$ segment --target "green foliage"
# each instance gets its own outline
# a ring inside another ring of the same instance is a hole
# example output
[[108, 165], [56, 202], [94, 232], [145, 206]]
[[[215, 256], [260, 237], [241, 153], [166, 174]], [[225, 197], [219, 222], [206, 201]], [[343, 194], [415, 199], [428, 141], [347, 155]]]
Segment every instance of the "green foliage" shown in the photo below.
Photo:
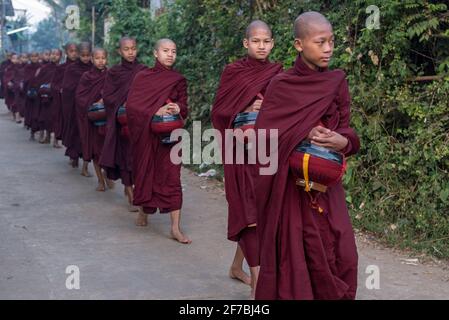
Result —
[[[324, 13], [333, 24], [336, 37], [336, 47], [332, 66], [346, 71], [353, 97], [352, 112], [352, 124], [361, 137], [362, 147], [359, 155], [350, 159], [345, 181], [348, 203], [356, 227], [377, 233], [391, 244], [407, 246], [426, 251], [438, 257], [449, 258], [449, 76], [449, 15], [446, 1], [414, 0], [360, 0], [342, 1], [256, 0], [252, 1], [212, 0], [176, 0], [159, 16], [153, 17], [147, 9], [142, 9], [137, 1], [116, 0], [108, 3], [108, 11], [116, 21], [111, 33], [111, 44], [115, 45], [120, 36], [125, 34], [137, 37], [141, 51], [141, 60], [149, 64], [153, 64], [152, 47], [157, 38], [170, 37], [177, 43], [179, 54], [177, 67], [189, 80], [191, 118], [209, 125], [209, 112], [221, 72], [225, 64], [243, 56], [242, 40], [246, 25], [253, 19], [263, 19], [273, 27], [276, 43], [271, 59], [283, 62], [285, 67], [290, 67], [295, 59], [292, 28], [294, 19], [303, 11], [314, 10]], [[377, 5], [380, 11], [380, 29], [368, 28], [366, 22], [370, 14], [366, 10], [369, 5]], [[423, 75], [440, 75], [443, 79], [433, 82], [417, 82], [410, 79]]]
[[56, 28], [56, 20], [52, 17], [46, 19], [39, 22], [36, 32], [32, 34], [31, 38], [32, 50], [35, 51], [42, 51], [47, 49], [58, 48], [59, 46], [58, 39], [54, 35], [54, 31]]

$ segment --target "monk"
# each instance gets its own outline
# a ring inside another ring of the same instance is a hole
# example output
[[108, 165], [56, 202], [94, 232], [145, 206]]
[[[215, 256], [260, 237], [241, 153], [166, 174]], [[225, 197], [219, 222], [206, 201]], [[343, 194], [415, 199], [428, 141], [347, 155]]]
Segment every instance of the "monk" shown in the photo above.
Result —
[[334, 50], [334, 37], [331, 23], [318, 12], [306, 12], [297, 18], [294, 25], [295, 39], [294, 45], [299, 54], [293, 68], [273, 78], [267, 90], [256, 124], [256, 130], [267, 129], [278, 129], [278, 171], [273, 175], [257, 175], [256, 180], [257, 226], [260, 249], [260, 271], [255, 299], [355, 299], [357, 286], [357, 253], [354, 236], [345, 200], [345, 194], [341, 181], [329, 187], [325, 193], [298, 187], [289, 167], [289, 156], [301, 141], [310, 140], [314, 144], [340, 152], [347, 157], [358, 152], [360, 145], [358, 137], [350, 127], [350, 97], [344, 71], [327, 69]]
[[3, 76], [6, 69], [10, 64], [11, 66], [11, 59], [12, 53], [7, 51], [6, 58], [0, 65], [0, 98], [3, 99], [5, 98], [4, 93], [5, 84], [3, 82]]
[[25, 105], [25, 98], [24, 85], [25, 69], [28, 64], [28, 54], [24, 53], [19, 56], [20, 66], [15, 73], [13, 81], [14, 83], [14, 102], [16, 114], [16, 122], [20, 124], [22, 123], [22, 118], [24, 117]]
[[51, 62], [51, 50], [44, 50], [41, 54], [41, 64], [46, 64]]
[[19, 55], [13, 53], [11, 56], [11, 64], [7, 67], [3, 76], [3, 81], [5, 85], [4, 89], [5, 103], [8, 109], [12, 115], [14, 122], [16, 119], [16, 115], [14, 103], [15, 98], [14, 87], [15, 87], [14, 80], [14, 76], [20, 68], [20, 62]]
[[188, 115], [187, 100], [187, 82], [184, 76], [173, 69], [177, 54], [176, 45], [171, 39], [161, 39], [155, 44], [154, 53], [157, 62], [153, 68], [139, 72], [133, 82], [128, 96], [127, 111], [132, 148], [133, 160], [133, 171], [135, 183], [134, 205], [141, 207], [136, 222], [136, 226], [146, 226], [148, 214], [154, 214], [158, 209], [160, 213], [170, 213], [171, 221], [171, 234], [172, 238], [183, 244], [190, 244], [191, 240], [181, 232], [180, 224], [182, 201], [182, 191], [180, 177], [181, 164], [173, 164], [170, 158], [171, 144], [162, 144], [161, 137], [151, 131], [151, 120], [154, 115], [167, 115], [179, 114], [184, 120]]
[[[104, 143], [105, 131], [105, 125], [101, 126], [95, 126], [93, 122], [89, 121], [88, 116], [89, 108], [94, 104], [103, 104], [102, 94], [107, 70], [107, 51], [101, 48], [95, 48], [92, 54], [93, 68], [89, 71], [84, 73], [79, 82], [76, 93], [76, 107], [78, 120], [78, 124], [82, 147], [83, 160], [87, 162], [93, 161], [98, 183], [97, 191], [105, 191], [107, 181], [98, 163]], [[109, 185], [114, 184], [110, 180]]]
[[[274, 44], [271, 28], [263, 21], [255, 20], [247, 28], [243, 44], [248, 53], [246, 57], [226, 66], [224, 70], [212, 109], [211, 117], [214, 127], [220, 131], [221, 135], [225, 138], [225, 129], [231, 129], [233, 121], [238, 113], [245, 112], [258, 112], [262, 103], [266, 88], [273, 77], [282, 71], [282, 65], [275, 63], [271, 63], [268, 58]], [[250, 269], [251, 277], [250, 284], [252, 288], [251, 298], [254, 298], [259, 266], [258, 247], [256, 228], [256, 219], [257, 213], [256, 209], [254, 183], [251, 171], [248, 164], [224, 164], [224, 157], [225, 144], [222, 148], [222, 155], [224, 166], [225, 188], [228, 205], [228, 239], [237, 242], [237, 250], [229, 272], [231, 277], [246, 282], [247, 276], [242, 269], [243, 257], [245, 257]]]
[[[51, 105], [53, 97], [51, 96], [48, 98], [42, 97], [39, 93], [38, 96], [39, 103], [38, 110], [39, 110], [38, 117], [38, 126], [41, 131], [41, 136], [40, 143], [50, 144], [51, 140], [51, 136], [53, 127], [52, 120]], [[43, 86], [50, 86], [58, 65], [59, 65], [62, 55], [62, 51], [59, 49], [52, 49], [50, 57], [50, 63], [46, 64], [41, 68], [36, 80], [40, 91]]]
[[52, 103], [50, 107], [52, 116], [52, 130], [54, 133], [54, 139], [53, 148], [61, 148], [59, 141], [62, 140], [63, 126], [62, 104], [61, 97], [61, 88], [66, 68], [71, 64], [77, 61], [78, 57], [78, 46], [74, 43], [68, 43], [65, 47], [66, 61], [63, 63], [57, 66], [53, 77], [51, 81]]
[[100, 166], [106, 170], [108, 179], [115, 180], [121, 179], [122, 184], [125, 186], [125, 194], [128, 200], [128, 211], [135, 212], [139, 209], [133, 206], [133, 201], [134, 197], [133, 192], [132, 160], [131, 147], [129, 137], [117, 120], [117, 112], [121, 106], [126, 106], [127, 102], [129, 89], [136, 74], [146, 68], [142, 63], [141, 65], [137, 59], [138, 52], [136, 39], [128, 37], [123, 37], [119, 42], [118, 52], [121, 57], [121, 63], [112, 67], [107, 72], [103, 93], [104, 104], [107, 112], [107, 124], [105, 141], [100, 160]]
[[[25, 67], [24, 74], [24, 91], [26, 96], [25, 99], [25, 106], [24, 117], [25, 127], [29, 130], [31, 129], [31, 125], [32, 109], [34, 102], [37, 97], [30, 96], [29, 90], [32, 86], [37, 71], [40, 67], [39, 60], [39, 52], [34, 52], [30, 54], [30, 63]], [[34, 140], [34, 134], [35, 133], [31, 132], [30, 140]]]
[[[62, 109], [64, 126], [63, 135], [63, 144], [67, 147], [65, 155], [70, 158], [70, 163], [73, 168], [77, 168], [79, 159], [82, 155], [82, 150], [75, 104], [75, 96], [77, 87], [82, 75], [91, 69], [92, 65], [91, 58], [91, 47], [90, 43], [84, 42], [78, 46], [79, 58], [76, 62], [71, 64], [66, 68], [62, 86]], [[89, 177], [91, 176], [88, 170], [88, 162], [84, 161], [81, 173], [82, 176]]]

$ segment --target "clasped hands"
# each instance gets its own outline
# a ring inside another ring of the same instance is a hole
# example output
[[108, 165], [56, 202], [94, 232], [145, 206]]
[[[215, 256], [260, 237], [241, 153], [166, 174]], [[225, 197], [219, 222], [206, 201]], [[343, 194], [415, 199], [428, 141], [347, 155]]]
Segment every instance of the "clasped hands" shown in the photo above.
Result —
[[157, 116], [173, 115], [181, 113], [180, 112], [180, 108], [178, 104], [174, 103], [169, 103], [159, 109], [156, 113]]
[[327, 148], [331, 149], [335, 151], [341, 151], [346, 147], [348, 143], [348, 139], [340, 134], [336, 132], [319, 125], [313, 128], [310, 132], [308, 138], [311, 142], [313, 144], [318, 146]]

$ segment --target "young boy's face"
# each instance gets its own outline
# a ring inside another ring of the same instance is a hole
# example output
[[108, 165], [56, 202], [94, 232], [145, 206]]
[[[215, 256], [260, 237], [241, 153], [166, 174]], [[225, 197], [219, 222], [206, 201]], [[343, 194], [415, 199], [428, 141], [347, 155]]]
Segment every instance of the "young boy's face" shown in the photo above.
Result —
[[78, 51], [76, 45], [72, 44], [73, 45], [68, 46], [66, 50], [66, 54], [68, 59], [71, 61], [75, 61], [78, 57]]
[[274, 44], [274, 40], [272, 39], [272, 35], [270, 31], [264, 28], [257, 28], [252, 30], [249, 39], [244, 38], [243, 44], [246, 49], [248, 49], [248, 55], [253, 58], [259, 60], [265, 61], [270, 54], [273, 48]]
[[170, 41], [166, 41], [160, 44], [158, 49], [154, 51], [154, 55], [157, 59], [163, 66], [167, 68], [171, 68], [174, 64], [176, 60], [177, 55], [177, 51], [176, 44]]
[[87, 64], [91, 61], [91, 54], [90, 50], [86, 49], [85, 49], [80, 52], [80, 59], [82, 63]]
[[19, 56], [15, 54], [11, 56], [11, 61], [13, 64], [17, 64], [20, 63]]
[[107, 62], [107, 57], [105, 51], [101, 50], [98, 50], [94, 52], [93, 57], [93, 63], [97, 69], [102, 70], [103, 70], [106, 68]]
[[42, 60], [46, 62], [50, 61], [51, 52], [49, 51], [44, 51], [42, 55]]
[[28, 62], [28, 55], [24, 54], [22, 55], [21, 55], [20, 59], [22, 64], [27, 64]]
[[39, 54], [35, 53], [31, 55], [30, 59], [32, 63], [38, 63], [39, 61]]
[[51, 55], [51, 62], [56, 63], [56, 64], [60, 62], [61, 58], [61, 52], [58, 50], [52, 50]]
[[137, 42], [131, 39], [126, 39], [128, 40], [123, 40], [120, 45], [119, 52], [120, 56], [128, 62], [132, 63], [136, 60], [137, 54]]
[[308, 31], [303, 39], [295, 38], [295, 48], [300, 52], [303, 59], [306, 64], [313, 69], [324, 68], [328, 68], [334, 49], [334, 36], [332, 26], [326, 23], [321, 23], [313, 24], [313, 23], [308, 26]]

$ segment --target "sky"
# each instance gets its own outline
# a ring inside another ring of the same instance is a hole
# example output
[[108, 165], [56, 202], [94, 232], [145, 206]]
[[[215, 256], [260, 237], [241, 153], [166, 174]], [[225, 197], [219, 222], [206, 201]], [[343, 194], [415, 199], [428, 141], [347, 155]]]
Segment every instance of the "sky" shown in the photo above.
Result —
[[[51, 12], [50, 8], [38, 0], [12, 0], [12, 2], [14, 9], [27, 9], [27, 14], [29, 18], [29, 22], [32, 26], [31, 31], [35, 30], [37, 26], [38, 22], [48, 17]], [[21, 15], [24, 13], [18, 10], [15, 15]]]

